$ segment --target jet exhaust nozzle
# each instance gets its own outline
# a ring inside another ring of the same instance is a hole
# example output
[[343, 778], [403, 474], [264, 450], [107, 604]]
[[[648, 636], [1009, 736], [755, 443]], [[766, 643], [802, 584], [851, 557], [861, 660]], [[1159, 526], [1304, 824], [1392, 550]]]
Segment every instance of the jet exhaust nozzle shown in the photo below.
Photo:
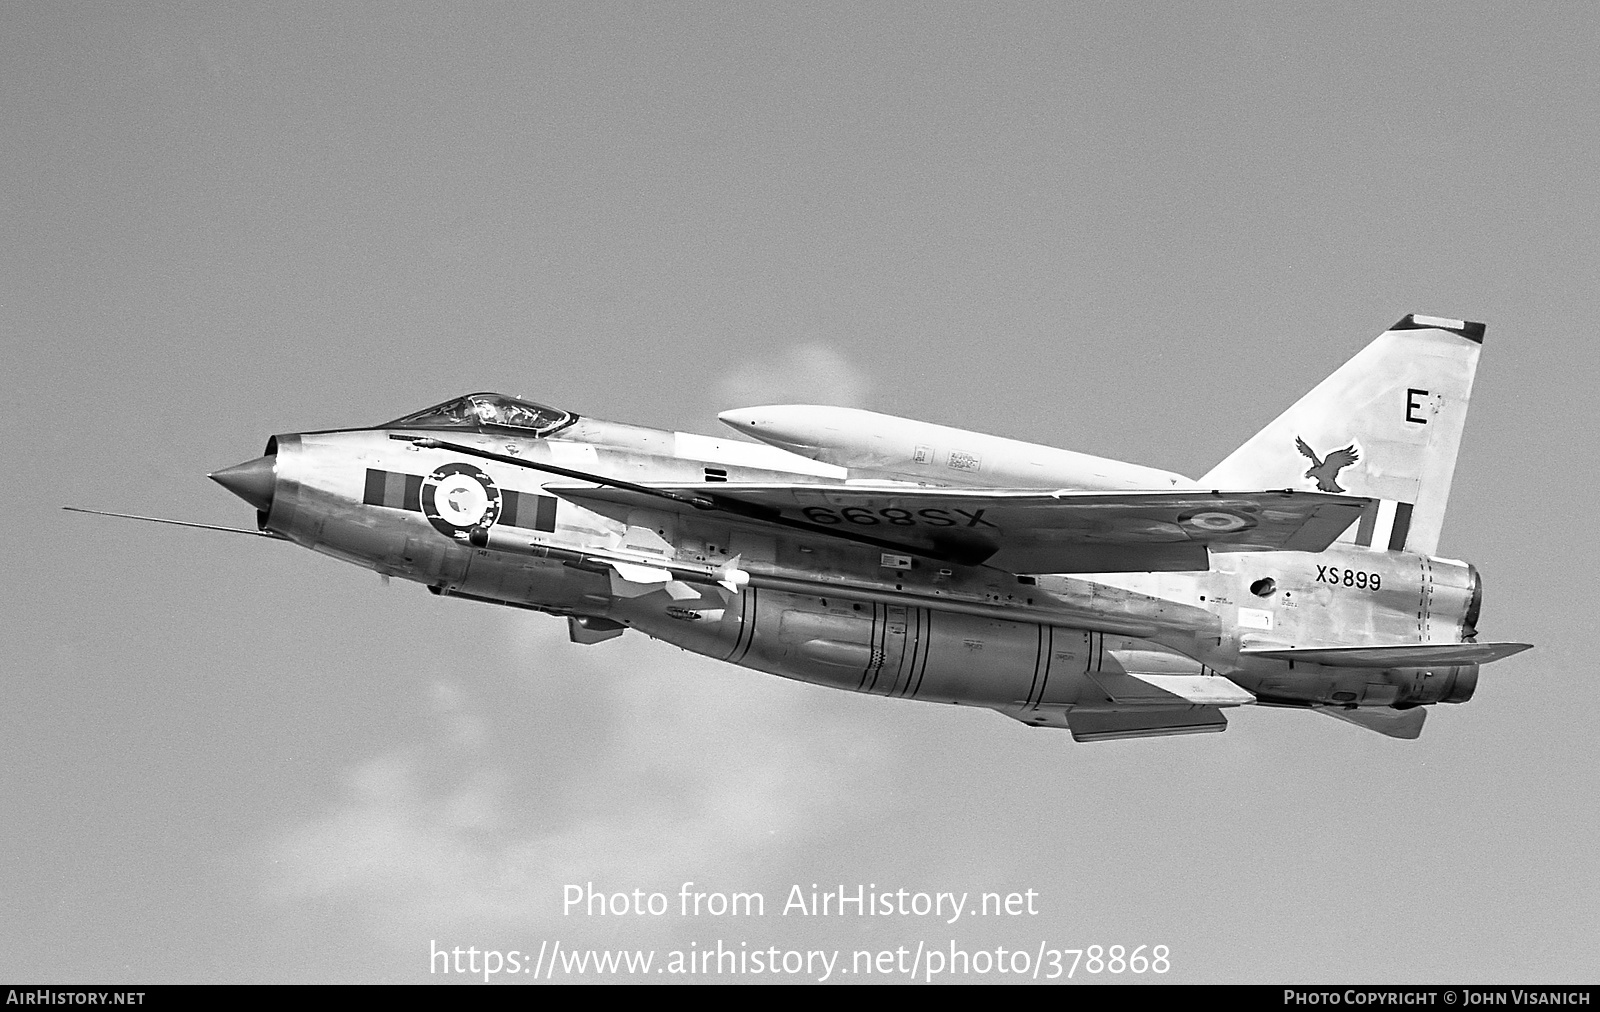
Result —
[[276, 477], [276, 455], [268, 455], [209, 474], [210, 478], [263, 513], [270, 511], [275, 489]]

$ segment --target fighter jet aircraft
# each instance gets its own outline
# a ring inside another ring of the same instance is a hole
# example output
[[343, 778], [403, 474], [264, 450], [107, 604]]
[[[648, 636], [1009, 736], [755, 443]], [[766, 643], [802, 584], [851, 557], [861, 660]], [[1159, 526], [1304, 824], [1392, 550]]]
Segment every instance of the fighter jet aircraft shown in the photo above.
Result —
[[1430, 704], [1471, 698], [1481, 664], [1527, 649], [1527, 644], [1476, 642], [1483, 584], [1472, 565], [1435, 556], [1484, 329], [1479, 323], [1407, 315], [1199, 480], [1139, 465], [853, 409], [789, 405], [730, 410], [720, 418], [756, 444], [606, 421], [489, 392], [463, 396], [373, 427], [273, 435], [261, 457], [210, 475], [256, 510], [256, 531], [429, 587], [432, 593], [565, 616], [572, 641], [592, 645], [632, 631], [759, 671], [852, 691], [992, 709], [1030, 726], [1065, 728], [1080, 742], [1225, 730], [1225, 708], [1251, 704], [1316, 711], [1398, 738], [1417, 738]]

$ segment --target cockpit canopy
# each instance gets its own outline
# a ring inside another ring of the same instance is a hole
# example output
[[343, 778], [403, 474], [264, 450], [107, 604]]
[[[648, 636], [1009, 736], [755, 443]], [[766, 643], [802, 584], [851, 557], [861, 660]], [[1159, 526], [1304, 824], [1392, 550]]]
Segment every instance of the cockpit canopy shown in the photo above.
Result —
[[499, 394], [485, 392], [463, 396], [386, 423], [385, 428], [444, 429], [483, 431], [511, 431], [522, 435], [545, 436], [564, 428], [578, 419], [576, 414]]

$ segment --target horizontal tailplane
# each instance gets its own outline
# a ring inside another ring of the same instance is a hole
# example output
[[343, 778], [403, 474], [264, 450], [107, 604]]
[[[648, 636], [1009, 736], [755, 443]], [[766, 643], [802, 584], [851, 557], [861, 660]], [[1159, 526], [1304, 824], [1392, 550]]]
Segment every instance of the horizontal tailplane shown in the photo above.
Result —
[[1531, 648], [1531, 644], [1503, 642], [1488, 643], [1432, 643], [1339, 647], [1274, 648], [1270, 647], [1246, 647], [1240, 652], [1247, 657], [1263, 657], [1340, 667], [1381, 668], [1482, 664], [1505, 658]]

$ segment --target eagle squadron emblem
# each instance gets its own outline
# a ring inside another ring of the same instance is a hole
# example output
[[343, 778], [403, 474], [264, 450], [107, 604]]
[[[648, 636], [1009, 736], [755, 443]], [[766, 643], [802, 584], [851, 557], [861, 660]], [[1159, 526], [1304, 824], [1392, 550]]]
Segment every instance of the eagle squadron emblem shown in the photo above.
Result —
[[1319, 459], [1314, 452], [1301, 438], [1297, 437], [1296, 444], [1300, 453], [1311, 461], [1313, 466], [1305, 472], [1304, 477], [1315, 479], [1319, 490], [1324, 492], [1341, 493], [1347, 490], [1339, 486], [1336, 479], [1340, 470], [1357, 462], [1361, 457], [1353, 444], [1343, 449], [1332, 451], [1323, 459]]

